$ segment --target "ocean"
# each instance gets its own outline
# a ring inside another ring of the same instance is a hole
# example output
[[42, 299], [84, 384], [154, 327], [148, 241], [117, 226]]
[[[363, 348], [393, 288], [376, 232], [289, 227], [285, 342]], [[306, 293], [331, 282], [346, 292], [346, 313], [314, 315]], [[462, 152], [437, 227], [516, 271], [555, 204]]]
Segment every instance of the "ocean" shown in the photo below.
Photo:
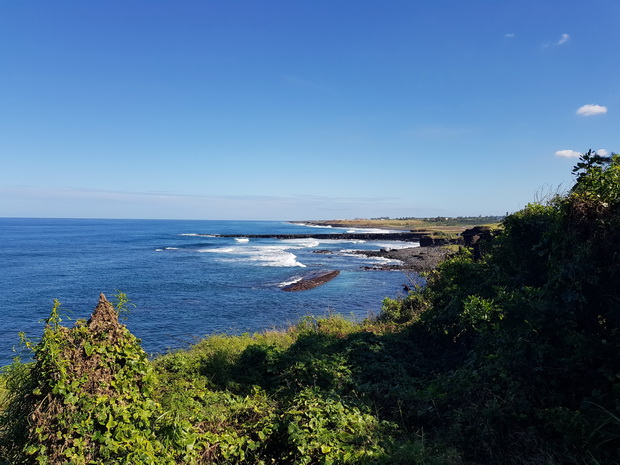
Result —
[[[63, 324], [72, 325], [71, 320], [89, 317], [102, 291], [111, 302], [118, 290], [125, 293], [133, 304], [123, 323], [141, 340], [143, 348], [152, 355], [186, 347], [208, 334], [253, 332], [285, 327], [308, 315], [342, 314], [358, 320], [380, 312], [382, 298], [404, 296], [403, 285], [410, 285], [416, 277], [401, 271], [382, 271], [365, 269], [386, 260], [350, 253], [355, 250], [410, 247], [412, 243], [380, 241], [297, 239], [248, 239], [237, 237], [211, 237], [217, 234], [300, 234], [317, 232], [316, 227], [280, 222], [254, 221], [52, 219], [0, 218], [0, 268], [0, 366], [8, 364], [19, 351], [19, 332], [24, 332], [31, 340], [40, 337], [44, 325], [41, 320], [48, 317], [55, 298], [61, 302], [66, 318]], [[330, 282], [310, 290], [298, 292], [283, 292], [282, 287], [308, 274], [321, 270], [340, 270], [340, 274]], [[347, 232], [352, 230], [333, 228], [319, 232]]]

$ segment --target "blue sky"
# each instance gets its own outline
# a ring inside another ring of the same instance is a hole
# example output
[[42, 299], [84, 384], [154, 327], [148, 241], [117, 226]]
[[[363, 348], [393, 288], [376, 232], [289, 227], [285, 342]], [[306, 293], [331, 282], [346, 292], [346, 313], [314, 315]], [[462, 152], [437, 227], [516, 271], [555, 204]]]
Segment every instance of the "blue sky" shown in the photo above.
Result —
[[34, 1], [0, 0], [0, 216], [299, 220], [386, 216], [441, 216], [505, 214], [571, 185], [575, 156], [587, 149], [620, 152], [620, 3], [616, 0], [506, 0], [440, 0], [431, 2], [362, 0], [234, 1]]

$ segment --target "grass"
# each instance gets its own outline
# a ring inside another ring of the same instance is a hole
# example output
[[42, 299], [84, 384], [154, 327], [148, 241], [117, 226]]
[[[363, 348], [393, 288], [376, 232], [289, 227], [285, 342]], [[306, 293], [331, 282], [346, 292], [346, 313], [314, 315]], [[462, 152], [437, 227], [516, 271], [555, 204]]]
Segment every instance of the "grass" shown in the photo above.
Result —
[[[463, 231], [472, 227], [471, 223], [467, 224], [445, 225], [430, 223], [421, 219], [359, 219], [342, 219], [338, 220], [331, 220], [309, 221], [304, 223], [319, 225], [330, 225], [334, 227], [351, 228], [367, 228], [390, 229], [423, 233], [433, 236], [455, 236], [459, 234]], [[493, 228], [497, 228], [501, 225], [498, 223], [480, 224], [479, 226], [487, 226]]]

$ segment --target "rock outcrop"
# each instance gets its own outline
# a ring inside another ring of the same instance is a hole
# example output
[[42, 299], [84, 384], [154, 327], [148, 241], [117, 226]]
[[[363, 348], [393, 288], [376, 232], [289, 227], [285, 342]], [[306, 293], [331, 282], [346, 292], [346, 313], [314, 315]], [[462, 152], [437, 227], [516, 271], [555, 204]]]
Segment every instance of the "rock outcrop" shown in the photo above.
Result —
[[484, 251], [483, 243], [492, 239], [492, 229], [486, 226], [478, 226], [466, 230], [461, 233], [465, 247], [471, 247], [473, 251], [473, 256], [474, 260], [478, 260], [482, 258]]
[[304, 277], [298, 281], [282, 288], [283, 291], [292, 292], [308, 290], [312, 289], [328, 282], [335, 278], [341, 272], [337, 270], [332, 270], [330, 271], [325, 271], [312, 273]]

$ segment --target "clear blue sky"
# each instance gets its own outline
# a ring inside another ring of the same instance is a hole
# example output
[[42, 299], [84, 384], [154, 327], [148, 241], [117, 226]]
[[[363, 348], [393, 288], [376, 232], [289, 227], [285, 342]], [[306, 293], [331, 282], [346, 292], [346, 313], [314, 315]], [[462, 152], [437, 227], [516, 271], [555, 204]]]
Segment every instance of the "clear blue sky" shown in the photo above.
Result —
[[396, 1], [386, 0], [116, 1], [36, 1], [0, 0], [0, 216], [299, 220], [384, 216], [440, 216], [504, 214], [571, 184], [575, 155], [588, 149], [620, 152], [620, 3], [616, 0], [480, 0]]

